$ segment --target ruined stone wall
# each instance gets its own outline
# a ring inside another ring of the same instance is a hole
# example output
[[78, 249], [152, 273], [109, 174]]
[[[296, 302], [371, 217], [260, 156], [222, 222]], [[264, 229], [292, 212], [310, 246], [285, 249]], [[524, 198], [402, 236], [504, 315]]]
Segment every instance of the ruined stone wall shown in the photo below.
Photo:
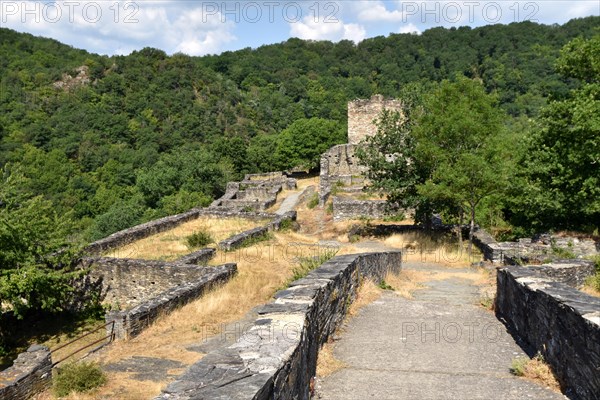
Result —
[[112, 331], [118, 339], [133, 338], [160, 316], [168, 313], [196, 299], [217, 285], [225, 283], [234, 276], [237, 270], [236, 264], [225, 264], [220, 266], [204, 268], [204, 272], [201, 277], [188, 281], [182, 283], [166, 290], [152, 298], [148, 299], [134, 307], [124, 311], [109, 311], [105, 316], [106, 323], [115, 322], [113, 331], [111, 326], [107, 327], [108, 331]]
[[364, 182], [363, 174], [367, 171], [364, 166], [359, 165], [359, 161], [355, 154], [356, 145], [349, 144], [347, 145], [338, 145], [333, 147], [321, 156], [320, 167], [319, 193], [320, 203], [321, 207], [326, 202], [334, 185], [338, 182], [347, 187], [351, 187], [358, 184], [361, 189]]
[[357, 200], [335, 196], [333, 199], [333, 220], [337, 222], [338, 221], [353, 219], [366, 218], [381, 219], [388, 215], [387, 210], [387, 202], [384, 200]]
[[598, 399], [600, 392], [600, 328], [600, 298], [590, 296], [571, 287], [557, 279], [573, 283], [569, 278], [569, 272], [564, 265], [559, 265], [558, 269], [563, 270], [560, 276], [556, 275], [557, 266], [550, 265], [539, 267], [525, 267], [513, 266], [500, 269], [497, 276], [497, 294], [495, 310], [499, 318], [505, 321], [513, 333], [542, 354], [560, 381], [563, 388], [575, 398], [588, 399]]
[[394, 99], [386, 99], [381, 95], [374, 95], [371, 99], [367, 100], [362, 99], [353, 101], [348, 103], [348, 144], [358, 144], [368, 136], [373, 136], [377, 130], [376, 125], [372, 122], [377, 119], [383, 109], [394, 111], [401, 111], [401, 104], [400, 100]]
[[32, 345], [26, 352], [19, 354], [12, 366], [0, 372], [0, 399], [7, 400], [27, 400], [32, 398], [37, 394], [42, 392], [51, 386], [52, 372], [52, 364], [50, 351], [47, 347], [38, 345]]
[[[176, 262], [167, 262], [163, 261], [104, 257], [102, 258], [88, 259], [84, 261], [91, 266], [90, 276], [94, 279], [102, 278], [104, 303], [123, 309], [133, 307], [171, 288], [199, 278], [207, 273], [208, 269], [201, 266]], [[214, 256], [214, 249], [210, 253], [203, 252], [204, 257]]]
[[310, 379], [315, 376], [318, 350], [341, 324], [350, 304], [355, 298], [361, 279], [368, 278], [378, 282], [383, 279], [388, 271], [400, 272], [401, 266], [401, 252], [381, 252], [338, 256], [311, 272], [305, 277], [294, 282], [286, 289], [275, 294], [275, 300], [258, 309], [259, 318], [233, 345], [210, 352], [167, 387], [157, 399], [164, 400], [203, 399], [249, 399], [262, 400], [271, 399], [286, 400], [310, 398]]
[[107, 237], [92, 243], [86, 247], [85, 251], [90, 255], [99, 255], [110, 250], [115, 249], [161, 232], [167, 231], [184, 223], [203, 216], [207, 216], [225, 218], [243, 218], [255, 220], [270, 219], [274, 219], [278, 217], [276, 214], [258, 212], [209, 208], [196, 208], [184, 213], [155, 220], [126, 229], [115, 233]]

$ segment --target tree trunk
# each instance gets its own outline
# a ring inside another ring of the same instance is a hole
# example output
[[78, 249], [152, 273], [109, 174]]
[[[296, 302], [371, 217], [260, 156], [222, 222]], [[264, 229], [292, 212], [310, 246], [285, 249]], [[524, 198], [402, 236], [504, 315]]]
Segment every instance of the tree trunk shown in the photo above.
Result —
[[462, 234], [462, 227], [464, 219], [464, 211], [461, 209], [459, 216], [459, 223], [457, 229], [457, 234], [459, 249], [460, 252], [464, 251], [463, 245]]
[[475, 222], [475, 207], [473, 206], [472, 205], [471, 210], [470, 226], [469, 235], [469, 243], [468, 250], [469, 256], [471, 259], [472, 255], [472, 252], [473, 238]]

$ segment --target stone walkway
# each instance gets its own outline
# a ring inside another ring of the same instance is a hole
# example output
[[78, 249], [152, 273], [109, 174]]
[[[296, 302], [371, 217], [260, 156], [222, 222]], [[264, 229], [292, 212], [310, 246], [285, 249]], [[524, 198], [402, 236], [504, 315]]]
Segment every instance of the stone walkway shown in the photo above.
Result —
[[281, 204], [279, 209], [274, 213], [278, 215], [283, 215], [288, 212], [293, 210], [297, 205], [299, 201], [301, 196], [311, 188], [310, 186], [301, 191], [296, 193], [292, 193], [285, 198]]
[[[362, 309], [359, 315], [351, 320], [335, 346], [334, 355], [346, 364], [345, 368], [317, 381], [317, 398], [326, 400], [403, 399], [487, 399], [566, 399], [563, 395], [511, 374], [510, 369], [513, 358], [526, 356], [493, 314], [476, 305], [479, 299], [478, 288], [468, 280], [452, 278], [445, 280], [435, 280], [425, 283], [429, 288], [416, 291], [413, 300], [406, 299], [388, 291], [377, 301]], [[408, 262], [404, 269], [424, 269], [430, 271], [449, 271], [445, 267]], [[466, 272], [470, 271], [452, 268], [451, 272]]]

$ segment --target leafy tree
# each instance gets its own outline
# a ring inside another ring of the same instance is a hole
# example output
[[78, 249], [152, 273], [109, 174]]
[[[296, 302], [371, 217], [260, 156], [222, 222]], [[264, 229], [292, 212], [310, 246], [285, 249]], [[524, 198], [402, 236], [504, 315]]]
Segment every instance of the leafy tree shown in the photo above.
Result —
[[6, 167], [2, 170], [0, 190], [0, 301], [2, 312], [11, 311], [18, 317], [24, 317], [27, 313], [36, 311], [57, 312], [67, 310], [75, 290], [74, 282], [86, 273], [78, 268], [75, 253], [76, 247], [66, 239], [73, 227], [67, 215], [60, 215], [54, 209], [52, 203], [39, 196], [34, 196], [22, 189], [27, 186], [26, 178], [15, 167]]
[[390, 200], [404, 206], [416, 207], [421, 222], [433, 208], [457, 219], [460, 225], [466, 215], [470, 223], [470, 243], [474, 231], [477, 208], [482, 200], [499, 190], [503, 190], [505, 152], [502, 151], [502, 112], [497, 108], [494, 97], [486, 94], [484, 88], [479, 82], [458, 76], [455, 81], [443, 81], [433, 90], [425, 94], [420, 107], [417, 100], [418, 92], [407, 93], [404, 97], [403, 114], [383, 112], [379, 120], [378, 131], [374, 137], [366, 140], [365, 148], [359, 151], [359, 157], [370, 168], [369, 177], [375, 187], [390, 193]]
[[576, 39], [565, 46], [557, 63], [558, 68], [567, 78], [578, 79], [581, 83], [567, 98], [551, 102], [542, 112], [539, 126], [528, 139], [529, 147], [522, 160], [523, 167], [519, 175], [518, 186], [514, 188], [515, 198], [512, 202], [512, 219], [516, 224], [529, 226], [536, 230], [549, 228], [588, 229], [592, 231], [600, 227], [600, 34], [589, 40]]
[[310, 170], [318, 168], [321, 155], [334, 145], [346, 142], [346, 130], [344, 125], [337, 122], [320, 118], [311, 118], [309, 119], [300, 119], [295, 121], [280, 134], [276, 152], [276, 157], [281, 167], [287, 169], [298, 167]]

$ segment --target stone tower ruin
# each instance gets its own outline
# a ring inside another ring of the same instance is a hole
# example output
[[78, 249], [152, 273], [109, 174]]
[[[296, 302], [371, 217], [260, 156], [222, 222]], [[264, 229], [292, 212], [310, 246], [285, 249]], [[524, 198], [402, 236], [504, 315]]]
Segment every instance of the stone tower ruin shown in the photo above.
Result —
[[357, 144], [366, 137], [375, 135], [377, 129], [374, 120], [377, 119], [382, 110], [385, 109], [392, 111], [401, 111], [401, 102], [397, 99], [386, 99], [381, 95], [374, 95], [369, 99], [361, 99], [352, 101], [348, 103], [348, 144]]

